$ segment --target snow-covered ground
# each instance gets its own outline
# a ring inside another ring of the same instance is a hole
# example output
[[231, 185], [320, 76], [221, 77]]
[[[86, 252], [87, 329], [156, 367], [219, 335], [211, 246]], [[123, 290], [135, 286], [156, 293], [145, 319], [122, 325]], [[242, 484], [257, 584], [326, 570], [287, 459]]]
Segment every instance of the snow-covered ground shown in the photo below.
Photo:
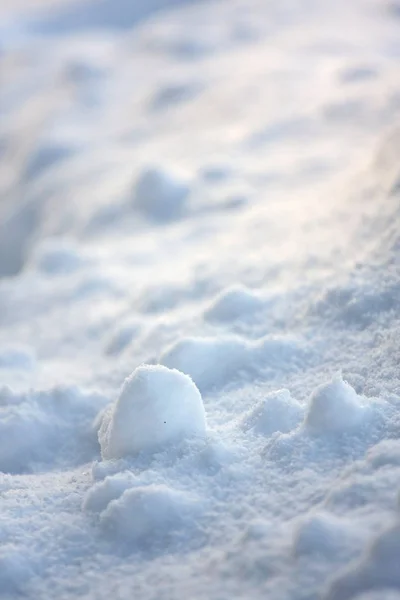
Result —
[[400, 600], [400, 25], [400, 3], [396, 0], [60, 0], [2, 0], [0, 30], [0, 591], [5, 598], [165, 599]]

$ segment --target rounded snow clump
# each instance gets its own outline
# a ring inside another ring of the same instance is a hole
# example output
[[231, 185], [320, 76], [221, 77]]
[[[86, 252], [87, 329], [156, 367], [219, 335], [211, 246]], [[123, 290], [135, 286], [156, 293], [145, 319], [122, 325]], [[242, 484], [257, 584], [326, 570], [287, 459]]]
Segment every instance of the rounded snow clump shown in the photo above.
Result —
[[263, 300], [249, 289], [241, 286], [233, 286], [221, 292], [215, 299], [209, 308], [205, 311], [205, 318], [210, 321], [227, 322], [233, 321], [241, 318], [245, 318], [252, 314], [263, 306]]
[[305, 426], [311, 431], [315, 433], [339, 433], [354, 428], [363, 420], [367, 407], [363, 404], [362, 399], [348, 383], [343, 380], [339, 373], [331, 382], [321, 385], [315, 389], [311, 396], [308, 411], [305, 420]]
[[133, 206], [150, 218], [159, 221], [173, 220], [182, 214], [185, 202], [189, 196], [190, 188], [187, 182], [180, 174], [168, 171], [155, 167], [149, 167], [140, 174], [136, 183], [133, 194]]
[[154, 451], [169, 443], [177, 443], [192, 436], [204, 436], [206, 429], [205, 411], [200, 393], [191, 378], [174, 369], [171, 370], [161, 365], [145, 365], [136, 369], [125, 381], [119, 396], [114, 404], [104, 413], [98, 435], [103, 459], [116, 459], [144, 451]]
[[172, 489], [167, 486], [154, 484], [149, 486], [134, 487], [125, 491], [119, 499], [112, 501], [100, 516], [100, 521], [104, 529], [126, 542], [139, 542], [150, 546], [155, 542], [166, 540], [175, 532], [180, 531], [187, 533], [201, 509], [201, 504], [198, 498], [188, 493]]
[[289, 389], [282, 389], [267, 394], [265, 398], [254, 407], [252, 411], [245, 416], [242, 425], [242, 429], [247, 430], [252, 430], [256, 433], [267, 436], [276, 432], [287, 433], [296, 427], [302, 419], [303, 409], [300, 403], [290, 395]]

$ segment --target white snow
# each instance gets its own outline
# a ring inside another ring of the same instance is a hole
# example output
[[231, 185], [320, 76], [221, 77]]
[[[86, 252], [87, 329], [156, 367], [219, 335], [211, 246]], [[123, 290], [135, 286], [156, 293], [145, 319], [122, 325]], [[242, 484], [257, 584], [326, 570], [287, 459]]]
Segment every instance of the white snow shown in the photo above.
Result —
[[200, 393], [190, 377], [174, 369], [169, 369], [161, 365], [145, 365], [138, 368], [127, 378], [115, 403], [104, 413], [99, 431], [99, 440], [103, 459], [115, 459], [142, 452], [158, 450], [167, 444], [178, 443], [188, 438], [204, 436], [206, 431], [205, 411]]
[[280, 432], [285, 433], [291, 431], [301, 422], [303, 415], [303, 407], [297, 400], [293, 398], [288, 390], [282, 389], [275, 392], [271, 392], [251, 410], [249, 414], [245, 415], [242, 422], [242, 427], [246, 430], [252, 430], [256, 433], [268, 436], [275, 432]]
[[112, 535], [126, 541], [140, 543], [147, 547], [157, 543], [167, 543], [170, 536], [177, 531], [182, 531], [184, 535], [188, 535], [190, 528], [195, 525], [195, 519], [198, 518], [201, 505], [198, 499], [190, 494], [172, 489], [163, 485], [152, 485], [144, 487], [136, 487], [126, 490], [119, 499], [111, 501], [107, 508], [100, 515], [101, 525], [107, 530], [111, 531]]
[[305, 425], [310, 432], [317, 435], [331, 433], [339, 433], [359, 426], [362, 421], [368, 413], [368, 407], [349, 384], [343, 380], [340, 373], [330, 382], [319, 386], [312, 394], [309, 401], [308, 410], [305, 419]]
[[134, 188], [132, 202], [134, 207], [148, 217], [161, 221], [179, 218], [183, 212], [185, 203], [190, 193], [190, 188], [184, 177], [170, 169], [166, 170], [162, 168], [154, 167], [146, 167], [139, 175]]
[[109, 600], [192, 598], [198, 600], [400, 600], [400, 439], [400, 76], [400, 9], [399, 0], [83, 0], [0, 0], [0, 596], [6, 598]]

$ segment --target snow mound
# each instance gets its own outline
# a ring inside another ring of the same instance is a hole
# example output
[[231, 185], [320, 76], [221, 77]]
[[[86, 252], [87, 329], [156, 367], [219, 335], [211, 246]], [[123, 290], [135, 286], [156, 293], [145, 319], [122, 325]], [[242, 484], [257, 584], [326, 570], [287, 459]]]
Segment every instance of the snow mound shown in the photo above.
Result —
[[30, 370], [34, 367], [36, 362], [35, 357], [29, 348], [21, 346], [15, 346], [13, 347], [6, 347], [0, 350], [0, 369], [13, 369]]
[[327, 433], [339, 433], [350, 430], [356, 427], [363, 421], [368, 409], [363, 400], [348, 383], [343, 380], [341, 375], [337, 375], [332, 381], [321, 385], [315, 389], [311, 396], [307, 414], [305, 418], [305, 425], [309, 432], [319, 435]]
[[174, 532], [180, 531], [187, 535], [188, 531], [201, 510], [202, 505], [197, 496], [176, 490], [164, 485], [150, 485], [143, 487], [136, 487], [125, 491], [119, 499], [112, 501], [100, 516], [101, 523], [105, 530], [123, 541], [138, 543], [147, 546], [168, 540]]
[[98, 394], [86, 393], [77, 388], [56, 388], [42, 392], [15, 393], [10, 389], [5, 387], [0, 389], [0, 471], [8, 473], [23, 473], [33, 471], [42, 465], [69, 464], [76, 464], [92, 459], [96, 452], [96, 437], [92, 425], [94, 417], [104, 402], [104, 398]]
[[215, 299], [209, 308], [205, 312], [205, 318], [210, 321], [224, 322], [228, 322], [247, 317], [263, 307], [263, 303], [262, 299], [249, 289], [242, 286], [234, 286], [222, 291]]
[[114, 459], [146, 451], [154, 451], [170, 443], [178, 443], [187, 438], [205, 435], [206, 427], [205, 411], [200, 393], [190, 377], [174, 369], [169, 369], [160, 365], [145, 365], [136, 369], [125, 381], [119, 396], [113, 405], [104, 413], [98, 435], [103, 459]]
[[353, 597], [362, 592], [370, 590], [386, 588], [400, 588], [400, 582], [399, 559], [400, 553], [400, 524], [397, 522], [376, 536], [372, 543], [363, 555], [359, 562], [354, 563], [340, 576], [334, 579], [327, 594], [324, 596], [324, 600], [346, 600]]
[[96, 483], [93, 487], [89, 489], [83, 502], [83, 510], [90, 512], [97, 512], [99, 513], [106, 509], [110, 502], [120, 497], [125, 491], [133, 486], [135, 482], [135, 478], [133, 474], [127, 471], [110, 476], [106, 476], [104, 480]]
[[186, 178], [179, 173], [172, 170], [167, 170], [157, 167], [147, 167], [139, 176], [134, 187], [132, 203], [135, 208], [148, 218], [157, 221], [163, 222], [179, 218], [182, 214], [187, 200], [190, 193], [190, 187]]
[[303, 409], [300, 403], [291, 396], [290, 392], [286, 389], [282, 389], [270, 393], [249, 412], [242, 420], [241, 426], [245, 431], [250, 430], [263, 435], [268, 436], [276, 432], [286, 433], [292, 430], [301, 422], [303, 414]]
[[310, 555], [324, 556], [328, 557], [340, 551], [346, 544], [350, 533], [348, 523], [332, 514], [325, 512], [320, 512], [307, 515], [301, 520], [295, 532], [293, 543], [293, 551], [295, 556]]
[[244, 341], [234, 337], [202, 338], [188, 337], [180, 340], [161, 355], [160, 363], [172, 368], [176, 368], [189, 375], [202, 391], [211, 387], [224, 385], [239, 369], [245, 368], [249, 358], [249, 349]]
[[120, 354], [130, 345], [133, 340], [140, 332], [140, 325], [135, 321], [129, 321], [113, 331], [105, 346], [105, 353], [110, 356], [116, 356]]
[[262, 370], [265, 377], [272, 376], [279, 371], [288, 371], [296, 365], [296, 361], [301, 358], [302, 350], [295, 339], [276, 336], [266, 336], [255, 341], [250, 341], [235, 336], [227, 335], [213, 338], [209, 337], [189, 337], [183, 338], [164, 351], [158, 362], [172, 368], [176, 368], [190, 376], [202, 392], [212, 388], [222, 387], [247, 370]]

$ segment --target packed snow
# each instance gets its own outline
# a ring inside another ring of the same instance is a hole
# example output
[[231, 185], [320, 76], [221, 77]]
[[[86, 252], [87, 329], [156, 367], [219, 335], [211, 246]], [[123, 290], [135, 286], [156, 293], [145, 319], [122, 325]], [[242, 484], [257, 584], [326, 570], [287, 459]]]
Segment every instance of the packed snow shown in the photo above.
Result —
[[169, 369], [161, 365], [139, 367], [125, 381], [120, 394], [115, 403], [107, 409], [102, 417], [98, 436], [103, 459], [116, 459], [146, 451], [160, 449], [171, 443], [177, 443], [194, 436], [205, 436], [206, 430], [205, 411], [200, 393], [190, 377], [174, 369]]
[[0, 596], [9, 599], [139, 599], [400, 600], [400, 161], [400, 5], [398, 0], [203, 0], [0, 0]]

